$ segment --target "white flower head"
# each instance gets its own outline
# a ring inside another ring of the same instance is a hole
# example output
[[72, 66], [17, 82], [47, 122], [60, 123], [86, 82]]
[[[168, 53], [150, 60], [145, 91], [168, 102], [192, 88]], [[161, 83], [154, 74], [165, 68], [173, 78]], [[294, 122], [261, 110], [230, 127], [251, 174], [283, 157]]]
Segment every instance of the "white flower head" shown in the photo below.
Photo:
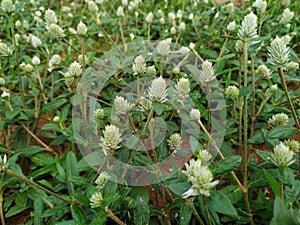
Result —
[[299, 142], [295, 140], [290, 139], [285, 141], [284, 140], [284, 145], [288, 146], [291, 151], [295, 152], [299, 152], [300, 148], [300, 144]]
[[256, 0], [253, 4], [252, 6], [256, 8], [258, 13], [261, 15], [262, 15], [266, 12], [267, 2], [263, 0]]
[[202, 164], [204, 165], [208, 164], [211, 159], [212, 159], [212, 155], [205, 149], [206, 150], [201, 150], [199, 151], [197, 156], [200, 161], [201, 159]]
[[160, 41], [156, 49], [157, 49], [158, 53], [163, 56], [167, 56], [170, 52], [170, 42], [167, 40], [162, 40], [164, 41]]
[[196, 160], [192, 159], [191, 159], [188, 166], [187, 162], [185, 165], [187, 170], [182, 172], [188, 177], [188, 182], [189, 180], [192, 184], [191, 188], [187, 191], [188, 192], [183, 193], [182, 197], [185, 198], [192, 196], [196, 196], [200, 194], [207, 196], [211, 195], [210, 194], [210, 190], [219, 183], [217, 182], [219, 181], [212, 181], [213, 177], [211, 172], [208, 167], [201, 164], [201, 160], [194, 161]]
[[2, 0], [1, 4], [1, 8], [5, 13], [9, 14], [13, 13], [15, 9], [15, 5], [13, 4], [12, 0]]
[[118, 115], [124, 115], [126, 114], [132, 109], [133, 105], [134, 104], [129, 103], [123, 96], [116, 96], [116, 98], [115, 98], [113, 106], [115, 111]]
[[46, 26], [50, 27], [49, 26], [52, 24], [57, 24], [58, 21], [56, 15], [54, 11], [50, 9], [47, 9], [45, 13], [45, 16]]
[[171, 24], [174, 24], [175, 22], [176, 16], [173, 12], [169, 12], [171, 13], [168, 13], [168, 17]]
[[49, 25], [48, 28], [49, 33], [54, 37], [59, 38], [61, 38], [65, 36], [64, 31], [59, 25], [53, 23]]
[[289, 116], [284, 113], [280, 113], [273, 115], [268, 121], [268, 125], [271, 127], [282, 126], [287, 125], [287, 124], [289, 120]]
[[2, 156], [0, 156], [0, 172], [2, 172], [2, 173], [7, 171], [8, 167], [7, 159], [7, 155], [5, 154], [2, 159]]
[[141, 74], [142, 74], [146, 72], [146, 62], [144, 57], [140, 55], [136, 57], [133, 64], [132, 68], [134, 73], [134, 75]]
[[80, 35], [84, 36], [87, 32], [88, 29], [86, 25], [85, 25], [81, 20], [77, 26], [77, 30], [76, 30], [78, 35]]
[[195, 44], [191, 42], [189, 45], [189, 48], [192, 50], [196, 49], [195, 48]]
[[209, 82], [214, 80], [215, 78], [214, 70], [212, 66], [212, 63], [207, 60], [205, 60], [202, 64], [202, 70], [200, 72], [200, 80], [205, 83]]
[[106, 183], [111, 177], [108, 173], [104, 171], [105, 172], [101, 172], [97, 178], [95, 182], [97, 184], [97, 188], [99, 189], [100, 192], [103, 189]]
[[182, 46], [178, 51], [179, 53], [185, 55], [189, 53], [190, 51], [191, 50], [187, 47]]
[[245, 16], [240, 27], [238, 31], [238, 37], [242, 40], [246, 42], [253, 38], [257, 36], [257, 28], [258, 24], [257, 21], [257, 17], [252, 11], [251, 13]]
[[55, 54], [50, 58], [49, 62], [49, 66], [48, 70], [51, 72], [55, 67], [57, 65], [61, 63], [61, 59], [60, 55], [56, 54]]
[[145, 19], [148, 24], [152, 23], [153, 19], [153, 13], [151, 12], [146, 15]]
[[38, 37], [34, 35], [31, 35], [29, 36], [31, 41], [32, 46], [36, 48], [42, 44], [42, 41]]
[[281, 16], [280, 21], [282, 24], [286, 24], [290, 23], [294, 16], [294, 12], [292, 12], [288, 9], [290, 8], [286, 8], [283, 12], [283, 14]]
[[180, 78], [180, 79], [175, 86], [176, 91], [178, 95], [178, 100], [181, 101], [182, 101], [187, 98], [190, 91], [190, 81], [186, 78]]
[[96, 208], [101, 206], [102, 205], [103, 197], [101, 193], [99, 192], [97, 192], [93, 194], [90, 199], [90, 204], [91, 208]]
[[267, 80], [270, 80], [271, 78], [271, 72], [268, 67], [264, 65], [260, 65], [257, 69], [256, 72], [257, 76], [259, 76]]
[[271, 86], [270, 89], [271, 92], [274, 92], [278, 90], [278, 86], [279, 85], [275, 84]]
[[71, 64], [68, 69], [68, 73], [72, 76], [78, 77], [82, 72], [82, 69], [80, 64], [76, 61], [75, 61], [72, 63]]
[[297, 71], [299, 68], [299, 63], [295, 62], [291, 61], [293, 62], [290, 62], [287, 64], [286, 69], [290, 70], [291, 71]]
[[3, 43], [0, 42], [0, 56], [8, 56], [12, 55], [13, 52], [12, 49], [7, 46], [7, 44]]
[[53, 121], [53, 122], [58, 123], [60, 123], [60, 119], [61, 120], [59, 116], [54, 116]]
[[271, 43], [271, 44], [268, 50], [268, 62], [273, 65], [275, 66], [286, 67], [290, 60], [290, 53], [289, 49], [283, 39], [284, 38], [280, 38], [277, 36]]
[[89, 1], [88, 4], [88, 8], [90, 12], [95, 14], [98, 13], [98, 7], [94, 1]]
[[2, 98], [10, 98], [10, 94], [11, 93], [4, 91], [3, 92], [1, 95]]
[[4, 86], [5, 85], [5, 81], [1, 76], [0, 78], [0, 86]]
[[155, 65], [151, 65], [153, 66], [148, 66], [146, 70], [147, 73], [150, 74], [156, 74], [156, 70]]
[[148, 99], [142, 96], [139, 101], [138, 106], [139, 111], [144, 112], [146, 111], [150, 111], [152, 108], [152, 102]]
[[295, 159], [293, 159], [294, 155], [294, 153], [293, 151], [289, 149], [289, 147], [285, 145], [281, 142], [279, 143], [281, 144], [276, 145], [274, 149], [274, 153], [272, 156], [271, 161], [278, 167], [285, 167], [289, 166], [295, 162]]
[[227, 30], [232, 31], [234, 31], [235, 30], [237, 26], [235, 21], [230, 22], [227, 26]]
[[167, 95], [168, 97], [167, 89], [167, 85], [165, 80], [161, 77], [161, 76], [153, 80], [151, 85], [148, 90], [148, 94], [151, 101], [154, 102], [158, 102], [163, 103], [167, 101]]
[[170, 150], [174, 150], [174, 151], [180, 148], [183, 142], [181, 135], [177, 133], [173, 134], [172, 134], [168, 140], [167, 142], [169, 146]]
[[176, 27], [174, 26], [172, 26], [170, 30], [171, 35], [172, 34], [176, 34]]
[[200, 120], [201, 116], [200, 111], [197, 109], [192, 109], [190, 112], [190, 117], [192, 120], [196, 120], [196, 121]]
[[225, 95], [229, 98], [233, 100], [234, 100], [238, 99], [239, 95], [239, 89], [235, 86], [228, 86], [225, 92]]
[[104, 137], [101, 137], [100, 140], [100, 146], [102, 147], [105, 154], [105, 155], [109, 154], [112, 155], [114, 154], [114, 150], [118, 149], [122, 146], [119, 146], [120, 142], [122, 141], [121, 137], [121, 133], [119, 132], [119, 128], [114, 125], [107, 125], [105, 128], [105, 130], [103, 132]]
[[122, 17], [125, 16], [124, 11], [122, 6], [119, 6], [117, 10], [117, 15], [118, 17]]
[[94, 113], [94, 117], [101, 119], [105, 118], [104, 117], [104, 109], [100, 108], [102, 109], [99, 108], [95, 110]]
[[186, 24], [183, 22], [182, 21], [179, 25], [179, 29], [180, 31], [184, 31], [186, 28]]
[[33, 57], [31, 63], [32, 61], [32, 64], [36, 66], [40, 64], [40, 58], [36, 56]]

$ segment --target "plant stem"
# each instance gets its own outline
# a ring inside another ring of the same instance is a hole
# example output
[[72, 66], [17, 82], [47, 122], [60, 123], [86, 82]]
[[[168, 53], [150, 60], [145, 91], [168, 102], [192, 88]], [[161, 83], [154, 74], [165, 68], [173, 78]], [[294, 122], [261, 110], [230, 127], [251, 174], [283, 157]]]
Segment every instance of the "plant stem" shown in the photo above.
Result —
[[194, 202], [191, 202], [193, 210], [193, 212], [196, 217], [196, 218], [200, 224], [201, 225], [205, 225], [198, 213], [195, 207]]
[[23, 181], [31, 185], [44, 191], [49, 194], [54, 196], [59, 199], [69, 204], [78, 204], [78, 203], [72, 200], [61, 196], [61, 195], [54, 192], [40, 185], [33, 181], [28, 179], [28, 178], [23, 176], [16, 173], [11, 170], [8, 169], [6, 172], [7, 174], [15, 177], [22, 181]]
[[207, 217], [208, 225], [211, 225], [211, 223], [208, 209], [206, 201], [206, 197], [203, 195], [202, 194], [202, 198], [204, 206], [205, 212]]
[[108, 214], [110, 218], [114, 220], [117, 224], [122, 225], [127, 225], [119, 219], [111, 210], [108, 210]]
[[[244, 152], [243, 157], [243, 185], [245, 192], [243, 192], [244, 199], [247, 211], [249, 213], [250, 217], [250, 225], [254, 225], [251, 209], [249, 201], [248, 190], [248, 139], [248, 108], [247, 95], [246, 95], [243, 102], [244, 106], [243, 114], [244, 118], [243, 121], [243, 148]], [[244, 40], [243, 45], [244, 65], [244, 88], [247, 88], [248, 76], [248, 71], [247, 67], [248, 61], [248, 42]]]
[[0, 212], [1, 224], [4, 225], [5, 225], [5, 220], [3, 212], [3, 188], [0, 193]]
[[[243, 146], [242, 135], [243, 135], [242, 132], [243, 132], [242, 127], [242, 121], [243, 109], [242, 98], [238, 98], [239, 112], [238, 131], [239, 129], [239, 152], [242, 152], [242, 144]], [[239, 64], [238, 81], [238, 88], [241, 89], [242, 87], [242, 58], [240, 55], [239, 60]]]
[[127, 51], [127, 47], [126, 42], [124, 36], [123, 28], [121, 18], [119, 18], [119, 24], [121, 36], [124, 49], [125, 54]]
[[254, 116], [256, 112], [256, 106], [255, 102], [256, 98], [255, 87], [255, 79], [254, 62], [254, 57], [251, 57], [251, 65], [252, 81], [252, 121], [251, 126], [250, 137], [254, 134], [255, 126], [254, 128], [255, 124], [253, 121]]
[[282, 181], [279, 180], [280, 192], [280, 197], [283, 201], [284, 200], [283, 191], [283, 185]]
[[300, 133], [300, 124], [295, 110], [291, 99], [288, 92], [288, 88], [286, 83], [285, 80], [283, 70], [284, 69], [280, 68], [278, 70], [281, 80], [282, 84], [283, 85], [286, 97], [287, 98], [291, 108], [292, 114], [294, 118], [297, 128], [299, 131]]

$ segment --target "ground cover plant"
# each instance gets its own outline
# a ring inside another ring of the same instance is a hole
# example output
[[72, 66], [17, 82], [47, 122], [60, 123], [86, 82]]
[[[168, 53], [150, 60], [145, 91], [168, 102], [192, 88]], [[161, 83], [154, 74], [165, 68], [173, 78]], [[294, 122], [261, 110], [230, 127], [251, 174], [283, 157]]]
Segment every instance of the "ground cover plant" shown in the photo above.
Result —
[[20, 1], [2, 0], [0, 7], [0, 133], [0, 224], [94, 225], [103, 224], [209, 224], [256, 224], [287, 225], [300, 224], [300, 182], [299, 178], [300, 100], [299, 58], [300, 42], [300, 2], [285, 0], [266, 1], [262, 0], [218, 3], [210, 0], [184, 1], [125, 0], [119, 1], [98, 0], [92, 1]]

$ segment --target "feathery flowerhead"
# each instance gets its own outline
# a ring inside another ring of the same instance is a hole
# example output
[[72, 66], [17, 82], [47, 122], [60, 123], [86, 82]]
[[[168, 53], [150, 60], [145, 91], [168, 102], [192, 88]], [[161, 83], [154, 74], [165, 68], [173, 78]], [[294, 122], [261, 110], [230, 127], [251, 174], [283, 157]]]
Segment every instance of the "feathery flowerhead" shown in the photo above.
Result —
[[253, 4], [252, 6], [256, 8], [258, 13], [261, 15], [262, 15], [266, 12], [267, 2], [263, 0], [256, 0]]
[[30, 34], [29, 39], [30, 37], [31, 44], [34, 45], [32, 46], [36, 48], [42, 44], [42, 41], [37, 36]]
[[197, 155], [198, 160], [200, 160], [201, 161], [203, 165], [207, 165], [212, 158], [212, 156], [206, 149], [204, 150], [200, 150]]
[[99, 109], [99, 108], [95, 110], [94, 113], [94, 117], [95, 117], [99, 119], [103, 119], [104, 117], [104, 109]]
[[299, 68], [299, 63], [293, 62], [289, 62], [286, 67], [287, 70], [293, 71], [297, 71]]
[[136, 57], [133, 64], [132, 68], [134, 73], [134, 75], [141, 74], [142, 74], [146, 72], [146, 62], [144, 57], [140, 55]]
[[0, 41], [0, 56], [4, 56], [6, 57], [12, 55], [13, 51], [6, 45], [8, 44], [2, 43]]
[[132, 109], [133, 105], [134, 104], [130, 104], [124, 97], [120, 96], [116, 96], [116, 98], [115, 98], [113, 106], [115, 111], [118, 115], [122, 115], [126, 114]]
[[226, 96], [231, 99], [234, 100], [238, 99], [239, 95], [239, 89], [235, 86], [230, 86], [226, 89], [225, 94]]
[[45, 12], [45, 14], [44, 18], [45, 16], [46, 26], [50, 27], [49, 26], [52, 24], [57, 24], [58, 21], [56, 15], [54, 11], [50, 9], [48, 9]]
[[158, 102], [163, 103], [167, 101], [168, 94], [167, 91], [167, 85], [165, 80], [161, 77], [161, 76], [153, 80], [151, 85], [148, 90], [149, 99], [153, 102]]
[[256, 72], [257, 76], [259, 76], [267, 80], [270, 80], [271, 78], [271, 72], [265, 65], [261, 65], [257, 68]]
[[9, 99], [10, 97], [10, 93], [5, 91], [3, 91], [2, 95], [1, 93], [1, 98]]
[[257, 25], [258, 27], [257, 21], [257, 17], [252, 11], [251, 13], [245, 16], [243, 20], [239, 30], [238, 31], [238, 36], [242, 41], [247, 42], [251, 39], [257, 36]]
[[145, 19], [148, 24], [152, 23], [153, 19], [153, 13], [151, 12], [146, 15]]
[[150, 111], [152, 107], [152, 102], [146, 98], [145, 97], [141, 97], [139, 101], [138, 106], [139, 111], [145, 112], [146, 111]]
[[170, 150], [175, 150], [179, 149], [183, 142], [181, 135], [177, 133], [173, 134], [172, 134], [168, 140], [167, 142], [169, 146]]
[[290, 4], [290, 0], [281, 0], [281, 4], [285, 7], [288, 7]]
[[289, 166], [295, 162], [295, 159], [293, 159], [294, 153], [293, 151], [289, 149], [289, 147], [285, 145], [284, 145], [281, 141], [280, 144], [276, 145], [274, 149], [274, 153], [272, 156], [271, 161], [278, 167], [287, 167]]
[[57, 65], [61, 63], [61, 59], [60, 55], [56, 54], [55, 54], [50, 58], [49, 62], [49, 66], [48, 70], [51, 72], [55, 67]]
[[4, 86], [5, 85], [5, 81], [1, 76], [0, 78], [0, 86]]
[[125, 16], [124, 11], [122, 6], [119, 6], [117, 10], [117, 15], [118, 17], [122, 17]]
[[290, 8], [286, 8], [283, 12], [283, 14], [281, 16], [280, 21], [282, 24], [286, 24], [290, 23], [294, 16], [294, 12], [292, 12], [288, 9]]
[[237, 26], [235, 21], [230, 22], [227, 26], [227, 30], [232, 31], [234, 31], [235, 30]]
[[93, 194], [90, 199], [90, 204], [91, 208], [96, 208], [101, 206], [102, 205], [103, 197], [101, 193], [99, 192], [97, 192]]
[[100, 192], [103, 189], [106, 183], [111, 177], [108, 173], [104, 171], [105, 172], [101, 172], [97, 178], [95, 182], [97, 184], [97, 188], [99, 189]]
[[196, 120], [196, 121], [200, 120], [201, 116], [200, 111], [197, 109], [192, 109], [190, 112], [190, 117], [192, 120]]
[[277, 36], [271, 43], [271, 44], [268, 50], [268, 59], [267, 61], [271, 64], [275, 66], [284, 67], [286, 67], [290, 60], [290, 53], [289, 49], [283, 39], [284, 38], [280, 38]]
[[164, 41], [160, 41], [156, 49], [157, 49], [158, 53], [163, 56], [167, 56], [170, 52], [170, 41], [168, 40], [162, 40]]
[[215, 78], [214, 70], [212, 66], [212, 63], [207, 60], [205, 60], [202, 64], [202, 70], [200, 72], [200, 80], [205, 83], [209, 82], [214, 80]]
[[274, 92], [278, 90], [278, 86], [279, 85], [275, 84], [271, 86], [270, 89], [271, 92]]
[[88, 4], [88, 8], [90, 12], [95, 14], [98, 13], [98, 7], [94, 1], [89, 1]]
[[120, 145], [119, 147], [120, 142], [122, 141], [120, 131], [119, 133], [119, 128], [114, 125], [107, 125], [105, 128], [104, 132], [103, 130], [104, 137], [101, 137], [100, 140], [101, 141], [100, 146], [102, 147], [105, 154], [106, 155], [111, 154], [109, 155], [113, 155], [113, 151], [121, 147]]
[[269, 126], [271, 127], [282, 126], [287, 125], [287, 124], [289, 120], [289, 116], [284, 113], [279, 113], [277, 114], [272, 116], [272, 118], [269, 118], [268, 123]]
[[146, 69], [146, 73], [151, 74], [156, 74], [156, 70], [155, 65], [151, 65], [153, 66], [148, 66]]
[[48, 26], [47, 27], [47, 28], [49, 32], [52, 36], [57, 38], [61, 38], [65, 36], [64, 31], [59, 25], [53, 23]]
[[300, 148], [300, 144], [299, 142], [295, 140], [290, 139], [285, 141], [284, 140], [284, 145], [288, 146], [291, 151], [295, 152], [299, 152]]
[[75, 61], [72, 63], [71, 64], [68, 69], [68, 73], [72, 76], [78, 77], [82, 72], [82, 69], [80, 64], [76, 61]]
[[35, 55], [32, 59], [32, 61], [31, 61], [33, 65], [38, 66], [40, 63], [40, 58], [36, 56]]
[[8, 167], [7, 162], [7, 158], [6, 153], [3, 157], [3, 159], [0, 155], [0, 172], [2, 173], [7, 171]]
[[178, 95], [178, 99], [179, 101], [183, 101], [188, 95], [190, 91], [190, 83], [188, 79], [186, 78], [180, 78], [180, 79], [175, 86], [176, 91]]
[[15, 8], [15, 6], [11, 0], [3, 0], [1, 3], [1, 9], [6, 13], [9, 15], [14, 12]]
[[76, 30], [78, 35], [84, 36], [87, 32], [88, 29], [86, 25], [85, 25], [81, 20], [77, 26], [77, 30]]
[[191, 188], [186, 192], [182, 194], [183, 198], [186, 198], [192, 196], [196, 196], [200, 194], [207, 196], [211, 195], [210, 194], [210, 190], [219, 183], [217, 182], [219, 181], [213, 181], [212, 183], [213, 177], [211, 171], [209, 170], [207, 166], [203, 166], [201, 163], [201, 160], [194, 161], [196, 160], [192, 159], [191, 159], [188, 166], [187, 162], [185, 165], [186, 169], [187, 170], [182, 172], [188, 177], [188, 182], [189, 180], [192, 184]]

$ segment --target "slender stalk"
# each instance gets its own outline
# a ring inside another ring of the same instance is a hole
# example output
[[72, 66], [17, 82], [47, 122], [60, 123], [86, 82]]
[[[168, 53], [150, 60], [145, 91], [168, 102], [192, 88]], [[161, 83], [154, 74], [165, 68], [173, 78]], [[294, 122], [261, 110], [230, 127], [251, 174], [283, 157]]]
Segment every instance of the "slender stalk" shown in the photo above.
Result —
[[[243, 121], [243, 148], [244, 152], [243, 157], [243, 185], [245, 192], [243, 192], [244, 199], [247, 211], [249, 213], [250, 217], [250, 225], [254, 225], [253, 217], [252, 216], [251, 207], [249, 202], [248, 189], [248, 153], [248, 107], [247, 96], [244, 96], [244, 100], [243, 102], [244, 106], [243, 115], [244, 116]], [[248, 60], [248, 43], [245, 41], [243, 44], [244, 65], [244, 88], [247, 88], [248, 76], [248, 70], [247, 66]]]
[[121, 36], [124, 49], [125, 54], [127, 51], [127, 47], [126, 42], [124, 36], [123, 27], [122, 22], [120, 17], [119, 20], [119, 24]]
[[151, 29], [150, 24], [149, 22], [147, 28], [148, 26], [147, 34], [148, 32], [148, 40], [149, 42], [151, 38], [150, 33]]
[[255, 102], [256, 98], [255, 85], [255, 79], [254, 62], [254, 57], [251, 57], [251, 65], [252, 81], [252, 121], [251, 125], [250, 138], [254, 133], [254, 129], [255, 123], [253, 122], [253, 118], [256, 113], [256, 106]]
[[283, 189], [283, 182], [279, 180], [280, 193], [280, 197], [283, 201], [284, 200]]
[[287, 85], [285, 81], [283, 70], [284, 69], [280, 68], [278, 70], [281, 80], [282, 84], [283, 85], [286, 97], [287, 98], [291, 108], [292, 114], [294, 118], [297, 128], [299, 131], [300, 133], [300, 125], [295, 109], [289, 94]]
[[[209, 137], [209, 141], [211, 144], [215, 149], [221, 158], [221, 159], [225, 159], [224, 155], [222, 153], [216, 143], [207, 130], [203, 124], [199, 119], [198, 122], [200, 126], [208, 137]], [[231, 171], [231, 173], [234, 179], [238, 185], [240, 189], [244, 192], [246, 191], [244, 187], [239, 180], [234, 172], [235, 171]]]
[[[22, 80], [20, 71], [19, 60], [19, 55], [18, 48], [15, 37], [14, 24], [11, 16], [9, 16], [9, 21], [12, 38], [14, 48], [15, 56], [15, 61], [17, 69], [17, 72], [20, 84], [21, 90], [21, 95], [24, 112], [26, 110], [26, 106], [24, 93], [24, 89]], [[14, 74], [13, 77], [14, 79]]]
[[[240, 98], [238, 99], [239, 109], [239, 118], [238, 122], [239, 138], [239, 152], [242, 152], [242, 148], [243, 142], [242, 138], [243, 136], [242, 131], [243, 133], [242, 126], [242, 121], [243, 109], [242, 98]], [[239, 60], [239, 64], [238, 81], [238, 88], [241, 89], [242, 87], [242, 58], [240, 55]]]
[[152, 108], [148, 115], [148, 117], [145, 125], [142, 131], [139, 141], [136, 145], [132, 152], [129, 160], [128, 161], [126, 166], [120, 179], [122, 182], [124, 178], [125, 177], [131, 163], [132, 162], [135, 155], [137, 151], [138, 146], [144, 138], [146, 134], [146, 132], [149, 126], [151, 120], [154, 113], [154, 109]]
[[82, 61], [82, 65], [83, 63], [82, 67], [84, 70], [86, 62], [85, 61], [85, 40], [83, 35], [81, 38], [81, 47]]
[[208, 225], [211, 225], [211, 223], [208, 209], [206, 201], [206, 197], [203, 195], [202, 194], [202, 198], [204, 206], [205, 212], [207, 217]]
[[108, 210], [108, 214], [110, 218], [114, 220], [117, 224], [122, 225], [127, 225], [119, 219], [111, 210]]
[[3, 212], [3, 188], [0, 193], [0, 212], [1, 224], [4, 225], [5, 225], [5, 220]]
[[25, 182], [31, 185], [44, 191], [49, 194], [54, 196], [59, 199], [69, 204], [78, 204], [78, 203], [70, 199], [66, 198], [61, 195], [50, 190], [40, 185], [33, 181], [28, 179], [28, 178], [23, 176], [16, 173], [11, 170], [8, 169], [6, 172], [8, 175], [13, 176], [24, 182]]
[[224, 42], [218, 57], [216, 60], [216, 63], [214, 65], [214, 69], [216, 69], [221, 59], [224, 54], [228, 40], [228, 37], [226, 37], [225, 42]]
[[193, 208], [193, 212], [196, 217], [196, 218], [198, 221], [200, 225], [205, 225], [198, 213], [195, 207], [194, 202], [191, 202], [192, 208]]

